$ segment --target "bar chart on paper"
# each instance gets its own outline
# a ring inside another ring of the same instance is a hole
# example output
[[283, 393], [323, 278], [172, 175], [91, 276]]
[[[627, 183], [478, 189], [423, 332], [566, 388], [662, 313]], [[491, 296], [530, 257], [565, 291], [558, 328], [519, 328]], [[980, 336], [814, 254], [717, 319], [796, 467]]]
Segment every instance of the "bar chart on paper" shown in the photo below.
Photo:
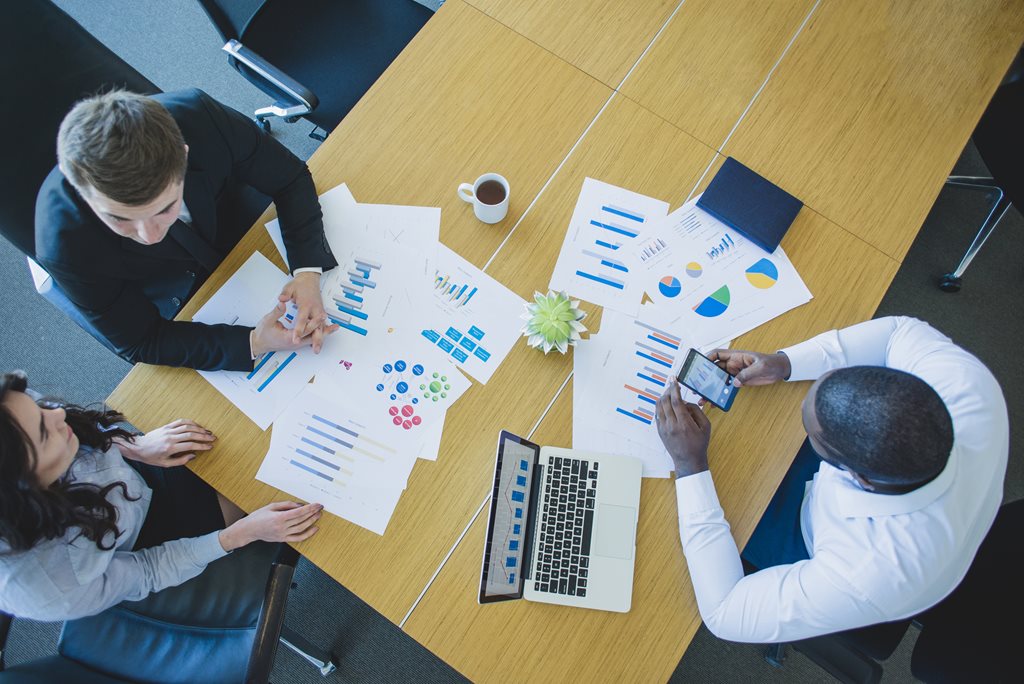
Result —
[[632, 322], [637, 326], [633, 352], [635, 359], [628, 378], [623, 387], [630, 401], [616, 407], [616, 413], [649, 426], [653, 424], [657, 400], [664, 391], [681, 345], [681, 338], [636, 319]]
[[263, 355], [252, 371], [246, 375], [245, 379], [257, 393], [261, 393], [268, 388], [271, 384], [287, 367], [296, 357], [296, 352], [270, 352]]
[[[314, 374], [315, 356], [311, 351], [280, 351], [266, 353], [258, 359], [251, 371], [199, 371], [200, 375], [251, 419], [261, 429], [266, 429]], [[193, 321], [209, 324], [226, 323], [236, 325], [253, 326], [272, 309], [282, 288], [289, 278], [260, 253], [256, 251], [193, 316]], [[290, 305], [280, 320], [287, 327], [291, 326], [290, 316], [296, 310]]]
[[444, 245], [439, 245], [436, 268], [426, 274], [428, 278], [422, 287], [428, 288], [427, 301], [432, 305], [416, 312], [424, 324], [420, 329], [420, 339], [450, 362], [455, 363], [480, 382], [486, 383], [519, 337], [521, 325], [519, 317], [525, 303], [520, 297]]
[[336, 276], [325, 293], [325, 299], [329, 299], [328, 306], [328, 319], [342, 329], [361, 336], [367, 336], [366, 322], [369, 317], [366, 304], [367, 297], [373, 297], [373, 291], [377, 286], [375, 275], [381, 268], [381, 264], [365, 257], [355, 257], [352, 266]]
[[322, 503], [328, 511], [382, 535], [405, 486], [415, 458], [403, 454], [387, 441], [386, 436], [372, 433], [360, 417], [358, 406], [330, 399], [307, 387], [274, 423], [270, 449], [257, 474], [257, 479], [303, 500]]
[[635, 314], [641, 298], [631, 276], [637, 260], [636, 249], [642, 243], [639, 258], [643, 260], [653, 258], [668, 246], [661, 240], [648, 240], [649, 225], [667, 214], [668, 204], [588, 177], [584, 182], [553, 273], [549, 287], [603, 306]]
[[[644, 477], [666, 477], [672, 471], [672, 463], [660, 439], [656, 426], [656, 405], [690, 345], [687, 340], [664, 322], [645, 312], [646, 318], [637, 318], [607, 309], [603, 314], [600, 332], [576, 347], [574, 358], [573, 421], [573, 448], [634, 456], [644, 462]], [[687, 390], [681, 396], [689, 401], [697, 401]]]

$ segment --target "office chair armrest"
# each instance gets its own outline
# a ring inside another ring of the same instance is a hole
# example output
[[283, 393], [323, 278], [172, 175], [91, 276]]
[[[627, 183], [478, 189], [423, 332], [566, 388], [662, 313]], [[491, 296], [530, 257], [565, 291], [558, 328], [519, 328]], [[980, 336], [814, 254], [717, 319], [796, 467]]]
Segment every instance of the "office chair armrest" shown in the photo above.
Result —
[[287, 544], [282, 544], [272, 565], [266, 588], [264, 601], [259, 616], [245, 680], [247, 682], [267, 682], [273, 665], [285, 616], [286, 604], [299, 554]]
[[6, 645], [12, 621], [14, 617], [4, 612], [0, 612], [0, 673], [5, 669], [5, 662], [4, 657], [6, 649]]
[[[299, 107], [304, 109], [306, 114], [311, 111], [319, 104], [319, 100], [313, 92], [289, 76], [252, 50], [246, 47], [237, 40], [231, 39], [222, 48], [231, 58], [244, 66], [252, 73], [264, 80], [273, 88], [295, 103]], [[295, 114], [287, 111], [287, 115], [301, 115], [302, 112]], [[284, 116], [284, 113], [275, 112], [276, 115]]]

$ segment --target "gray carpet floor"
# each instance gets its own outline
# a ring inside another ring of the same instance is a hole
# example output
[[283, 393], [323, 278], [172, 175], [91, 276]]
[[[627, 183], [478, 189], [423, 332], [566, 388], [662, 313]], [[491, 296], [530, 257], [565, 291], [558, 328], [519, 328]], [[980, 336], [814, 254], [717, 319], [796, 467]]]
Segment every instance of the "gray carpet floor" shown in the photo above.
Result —
[[[1024, 287], [1024, 217], [1014, 208], [970, 268], [962, 293], [945, 295], [934, 286], [935, 278], [954, 267], [985, 212], [985, 198], [947, 187], [940, 196], [876, 315], [905, 314], [927, 320], [984, 360], [999, 378], [1010, 407], [1012, 447], [1005, 499], [1021, 499], [1023, 484], [1020, 420], [1024, 415], [1024, 369], [1012, 341], [1024, 339], [1024, 315], [1018, 294]], [[55, 0], [57, 4], [163, 90], [197, 86], [244, 113], [266, 104], [265, 96], [230, 69], [220, 50], [221, 39], [193, 0], [130, 3], [123, 0]], [[367, 682], [420, 681], [426, 682], [461, 681], [461, 676], [315, 567], [304, 561], [299, 564], [287, 614], [287, 624], [317, 645], [334, 651], [342, 664], [331, 680]], [[9, 311], [19, 325], [2, 327], [0, 368], [24, 368], [36, 387], [80, 403], [102, 401], [130, 368], [69, 322], [33, 291], [24, 258], [0, 239], [0, 311]], [[763, 662], [760, 647], [722, 642], [702, 627], [671, 678], [672, 682], [827, 682], [836, 681], [799, 653], [792, 652], [780, 670]], [[60, 625], [16, 620], [5, 656], [9, 665], [53, 654]], [[278, 653], [273, 678], [275, 682], [320, 682], [319, 673], [284, 647]], [[319, 144], [306, 136], [312, 126], [303, 122], [275, 125], [273, 134], [301, 158], [308, 158]], [[912, 628], [895, 654], [884, 665], [884, 682], [912, 682], [909, 664], [916, 631]], [[959, 173], [984, 173], [984, 165], [970, 144], [955, 169]], [[436, 8], [439, 0], [422, 0], [423, 4]]]

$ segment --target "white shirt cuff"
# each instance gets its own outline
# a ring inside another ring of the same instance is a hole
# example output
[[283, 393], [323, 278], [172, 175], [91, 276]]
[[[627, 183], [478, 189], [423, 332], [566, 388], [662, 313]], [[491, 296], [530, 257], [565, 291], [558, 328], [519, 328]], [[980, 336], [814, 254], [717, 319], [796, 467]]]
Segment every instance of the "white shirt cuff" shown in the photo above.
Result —
[[789, 359], [791, 366], [791, 374], [787, 381], [795, 381], [816, 380], [827, 368], [827, 362], [824, 351], [815, 337], [811, 339], [781, 350]]
[[300, 273], [309, 272], [314, 272], [321, 276], [324, 270], [320, 267], [304, 267], [295, 269], [292, 273], [293, 277]]
[[705, 514], [711, 511], [716, 511], [722, 509], [720, 504], [710, 471], [706, 471], [676, 479], [677, 506], [680, 518], [685, 520], [689, 516]]

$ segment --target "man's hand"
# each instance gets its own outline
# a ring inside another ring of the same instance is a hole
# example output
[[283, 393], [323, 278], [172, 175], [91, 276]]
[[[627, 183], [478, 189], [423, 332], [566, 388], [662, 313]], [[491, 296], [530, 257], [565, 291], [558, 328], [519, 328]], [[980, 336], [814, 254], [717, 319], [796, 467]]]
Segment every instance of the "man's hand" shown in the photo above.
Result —
[[683, 477], [708, 470], [708, 459], [707, 452], [711, 434], [711, 423], [698, 406], [684, 401], [681, 397], [678, 383], [675, 378], [670, 378], [667, 389], [657, 402], [657, 429], [662, 440], [674, 463], [677, 478]]
[[216, 438], [213, 433], [192, 420], [180, 419], [142, 435], [138, 435], [130, 440], [115, 439], [115, 443], [119, 446], [123, 455], [127, 458], [161, 467], [172, 467], [184, 464], [198, 456], [197, 452], [210, 450]]
[[756, 352], [724, 349], [716, 349], [710, 353], [708, 358], [735, 377], [734, 386], [747, 386], [766, 385], [790, 378], [791, 364], [788, 356], [781, 352], [773, 354], [764, 354]]
[[252, 353], [257, 358], [263, 354], [270, 351], [293, 350], [312, 345], [315, 353], [319, 353], [325, 333], [331, 333], [337, 330], [337, 326], [315, 329], [313, 333], [301, 337], [296, 341], [292, 330], [287, 329], [279, 320], [286, 310], [285, 302], [279, 302], [275, 308], [260, 320], [251, 336]]
[[[313, 345], [314, 351], [318, 353], [321, 347], [327, 316], [323, 306], [320, 290], [320, 275], [314, 272], [303, 272], [296, 275], [283, 289], [278, 300], [283, 303], [293, 301], [297, 309], [292, 333], [293, 343], [298, 344], [301, 339], [314, 334]], [[334, 326], [329, 332], [333, 332], [338, 327]]]

